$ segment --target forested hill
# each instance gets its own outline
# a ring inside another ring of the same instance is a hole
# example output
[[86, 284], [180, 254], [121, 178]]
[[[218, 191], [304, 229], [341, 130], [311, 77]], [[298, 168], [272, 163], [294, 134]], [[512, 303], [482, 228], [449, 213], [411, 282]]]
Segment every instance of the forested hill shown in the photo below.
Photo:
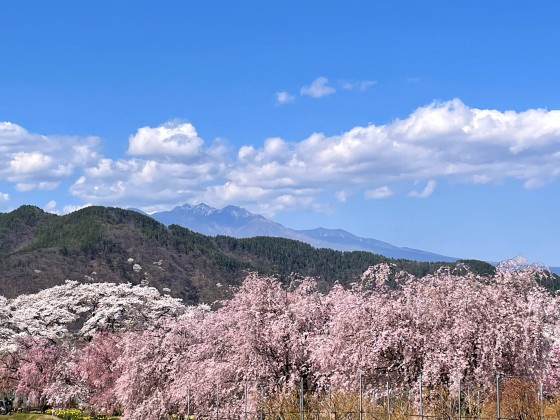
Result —
[[[208, 237], [175, 225], [167, 227], [151, 218], [133, 211], [97, 206], [85, 208], [64, 216], [52, 215], [32, 206], [23, 206], [10, 213], [0, 213], [0, 295], [11, 297], [24, 293], [30, 293], [62, 283], [67, 279], [83, 282], [126, 282], [151, 285], [188, 303], [209, 302], [230, 296], [229, 285], [239, 285], [248, 272], [257, 271], [262, 274], [275, 274], [285, 280], [293, 273], [317, 278], [321, 289], [326, 290], [336, 281], [345, 284], [355, 281], [368, 266], [388, 260], [416, 276], [430, 273], [442, 266], [453, 266], [453, 263], [430, 263], [391, 259], [366, 252], [343, 252], [326, 249], [316, 249], [304, 243], [288, 239], [264, 237], [237, 239], [223, 236]], [[494, 267], [481, 261], [466, 261], [472, 270], [482, 273], [493, 273]]]

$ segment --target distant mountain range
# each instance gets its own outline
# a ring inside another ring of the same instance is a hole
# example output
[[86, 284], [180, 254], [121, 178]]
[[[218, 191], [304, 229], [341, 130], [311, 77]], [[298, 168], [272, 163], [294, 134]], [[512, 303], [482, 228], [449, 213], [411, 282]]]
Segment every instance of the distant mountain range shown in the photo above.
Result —
[[172, 210], [153, 213], [151, 217], [168, 226], [174, 224], [181, 226], [202, 234], [211, 236], [224, 235], [239, 238], [245, 238], [262, 236], [277, 237], [298, 240], [309, 244], [317, 248], [328, 248], [343, 251], [366, 251], [392, 258], [429, 262], [453, 262], [459, 259], [451, 257], [406, 247], [398, 247], [376, 239], [360, 237], [341, 229], [331, 229], [319, 228], [308, 230], [297, 230], [291, 229], [257, 214], [252, 213], [242, 208], [230, 205], [220, 210], [202, 203], [197, 205], [191, 205], [187, 204], [176, 207]]
[[[428, 262], [456, 262], [459, 258], [442, 255], [407, 247], [399, 247], [376, 239], [360, 237], [341, 229], [333, 229], [319, 228], [307, 230], [293, 230], [260, 215], [252, 213], [243, 208], [231, 205], [227, 206], [220, 210], [203, 203], [196, 205], [185, 204], [176, 207], [172, 210], [153, 213], [151, 217], [168, 226], [174, 224], [187, 228], [196, 232], [211, 236], [224, 235], [239, 238], [246, 238], [262, 236], [277, 237], [298, 240], [319, 248], [328, 248], [341, 251], [366, 251], [392, 258]], [[551, 271], [560, 275], [560, 267], [550, 267]], [[130, 209], [135, 211], [142, 212], [136, 209]]]

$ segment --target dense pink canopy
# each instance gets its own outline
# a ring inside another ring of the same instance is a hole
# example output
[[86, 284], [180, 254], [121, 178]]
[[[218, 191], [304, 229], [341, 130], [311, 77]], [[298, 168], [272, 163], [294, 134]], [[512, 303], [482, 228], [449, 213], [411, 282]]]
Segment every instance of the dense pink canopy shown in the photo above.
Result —
[[70, 333], [67, 325], [56, 327], [66, 333], [59, 338], [50, 334], [24, 334], [16, 319], [0, 309], [0, 319], [6, 319], [0, 339], [4, 341], [4, 369], [11, 372], [4, 386], [13, 388], [18, 394], [60, 405], [78, 404], [100, 412], [123, 410], [126, 419], [158, 419], [170, 413], [184, 412], [189, 394], [191, 412], [214, 412], [217, 387], [220, 395], [219, 409], [226, 415], [241, 412], [247, 385], [249, 410], [254, 410], [264, 398], [292, 391], [303, 379], [306, 392], [325, 390], [356, 391], [360, 373], [366, 391], [381, 388], [388, 380], [395, 388], [415, 386], [421, 373], [425, 385], [456, 388], [459, 382], [479, 387], [491, 387], [496, 373], [525, 376], [545, 381], [548, 391], [558, 392], [560, 373], [560, 349], [557, 345], [559, 312], [558, 298], [538, 286], [533, 268], [501, 267], [492, 278], [444, 270], [419, 280], [386, 264], [367, 270], [359, 284], [347, 289], [336, 284], [328, 294], [319, 294], [312, 279], [294, 279], [287, 288], [274, 278], [250, 275], [230, 300], [223, 302], [215, 311], [203, 306], [188, 308], [154, 294], [133, 293], [143, 306], [124, 311], [119, 322], [107, 322], [96, 308], [92, 313], [99, 321], [85, 320], [81, 333]]

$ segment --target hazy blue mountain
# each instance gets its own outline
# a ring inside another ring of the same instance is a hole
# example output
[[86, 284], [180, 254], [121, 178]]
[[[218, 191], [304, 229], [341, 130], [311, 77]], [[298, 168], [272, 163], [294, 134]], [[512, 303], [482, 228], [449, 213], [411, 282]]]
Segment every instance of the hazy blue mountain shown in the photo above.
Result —
[[454, 261], [458, 259], [415, 249], [398, 247], [385, 242], [370, 238], [362, 238], [340, 229], [330, 229], [320, 228], [309, 230], [294, 230], [236, 206], [227, 206], [220, 210], [202, 203], [197, 205], [191, 205], [187, 204], [175, 207], [173, 210], [155, 213], [151, 215], [156, 220], [166, 225], [176, 224], [206, 235], [224, 235], [242, 238], [261, 236], [279, 237], [298, 240], [319, 248], [329, 248], [337, 250], [350, 251], [359, 250], [371, 252], [393, 258], [409, 259], [419, 261]]
[[342, 229], [333, 229], [318, 228], [310, 230], [301, 230], [299, 232], [308, 237], [316, 239], [329, 244], [331, 248], [342, 250], [360, 250], [367, 251], [393, 258], [411, 259], [418, 261], [447, 261], [452, 262], [457, 260], [457, 258], [450, 257], [406, 247], [398, 247], [376, 239], [359, 237]]
[[202, 203], [197, 205], [184, 205], [175, 207], [173, 210], [154, 213], [150, 216], [166, 225], [176, 224], [206, 235], [226, 235], [241, 238], [245, 237], [264, 236], [283, 237], [292, 238], [296, 233], [291, 231], [283, 226], [267, 219], [259, 215], [253, 214], [242, 208], [234, 206], [227, 206], [220, 210]]
[[210, 216], [218, 210], [206, 205], [203, 203], [196, 206], [191, 206], [187, 204], [175, 207], [173, 210], [154, 213], [150, 216], [166, 225], [170, 225], [174, 224], [185, 227], [196, 232], [211, 235], [217, 235], [218, 230], [209, 219]]

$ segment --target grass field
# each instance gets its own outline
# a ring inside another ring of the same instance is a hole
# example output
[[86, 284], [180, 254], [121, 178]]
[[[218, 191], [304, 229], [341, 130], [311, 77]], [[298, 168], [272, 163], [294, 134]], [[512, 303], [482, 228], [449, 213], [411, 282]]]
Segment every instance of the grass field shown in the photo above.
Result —
[[50, 415], [40, 414], [39, 414], [38, 414], [16, 413], [18, 414], [12, 414], [8, 416], [5, 416], [6, 420], [47, 420], [58, 419], [55, 417]]

